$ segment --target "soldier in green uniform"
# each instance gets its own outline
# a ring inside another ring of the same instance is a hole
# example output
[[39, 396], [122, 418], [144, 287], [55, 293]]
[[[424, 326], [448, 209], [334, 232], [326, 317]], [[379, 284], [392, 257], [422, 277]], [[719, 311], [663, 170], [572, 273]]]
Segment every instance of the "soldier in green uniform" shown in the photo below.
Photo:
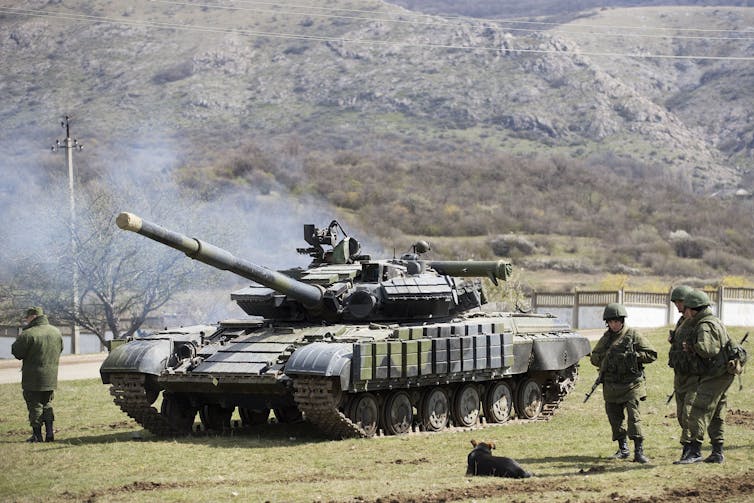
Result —
[[671, 300], [682, 315], [678, 320], [674, 329], [670, 331], [669, 341], [670, 345], [668, 365], [674, 369], [674, 381], [673, 392], [675, 396], [677, 419], [682, 431], [680, 441], [683, 447], [681, 458], [675, 464], [686, 458], [691, 444], [691, 437], [688, 425], [689, 407], [685, 406], [687, 394], [696, 392], [697, 377], [689, 373], [689, 369], [684, 364], [682, 345], [689, 325], [683, 315], [685, 310], [684, 303], [685, 296], [694, 290], [690, 287], [681, 285], [674, 288], [671, 292]]
[[[630, 454], [627, 441], [627, 436], [634, 441], [634, 462], [645, 463], [649, 461], [643, 451], [643, 440], [639, 402], [647, 397], [643, 365], [657, 360], [657, 353], [643, 336], [633, 329], [626, 326], [625, 321], [627, 314], [626, 308], [622, 304], [612, 303], [605, 307], [603, 314], [608, 329], [594, 347], [590, 357], [592, 364], [599, 367], [603, 385], [603, 393], [605, 401], [605, 408], [612, 430], [612, 439], [618, 442], [618, 450], [613, 457], [619, 459], [627, 459]], [[624, 424], [627, 416], [627, 428]]]
[[724, 414], [727, 407], [727, 391], [734, 379], [734, 375], [728, 372], [728, 356], [725, 349], [730, 338], [721, 321], [711, 313], [709, 297], [703, 292], [694, 290], [684, 298], [685, 315], [688, 326], [682, 346], [684, 363], [697, 380], [695, 393], [688, 393], [685, 398], [685, 407], [689, 410], [688, 425], [691, 440], [687, 456], [678, 463], [689, 464], [702, 461], [701, 447], [706, 429], [712, 444], [712, 454], [703, 461], [713, 463], [722, 463], [724, 459], [723, 453], [724, 433]]
[[41, 307], [32, 307], [27, 310], [25, 318], [26, 327], [12, 345], [12, 354], [18, 359], [23, 361], [22, 368], [22, 383], [23, 395], [27, 405], [30, 424], [32, 428], [32, 436], [26, 441], [33, 442], [42, 442], [41, 426], [43, 422], [46, 430], [45, 441], [54, 441], [54, 433], [53, 426], [54, 416], [52, 402], [57, 385], [59, 358], [63, 348], [63, 341], [60, 331], [49, 323], [48, 319]]

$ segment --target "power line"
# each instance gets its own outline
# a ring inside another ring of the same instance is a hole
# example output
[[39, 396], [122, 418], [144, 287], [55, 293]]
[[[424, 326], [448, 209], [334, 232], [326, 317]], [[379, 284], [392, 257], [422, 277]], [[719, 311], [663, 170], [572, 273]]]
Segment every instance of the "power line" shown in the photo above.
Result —
[[[462, 21], [466, 23], [488, 23], [545, 26], [562, 26], [562, 23], [539, 21], [529, 21], [518, 18], [508, 19], [461, 16], [445, 16], [437, 14], [423, 14], [403, 11], [396, 14], [402, 17], [408, 17], [438, 19], [443, 19], [449, 21]], [[742, 33], [748, 35], [754, 35], [754, 30], [750, 29], [742, 30], [734, 30], [711, 28], [674, 28], [595, 24], [580, 24], [579, 27], [607, 29], [618, 29], [640, 31], [652, 30], [657, 31], [694, 31], [704, 33]], [[233, 3], [273, 6], [292, 8], [309, 9], [328, 12], [350, 12], [366, 14], [373, 14], [375, 10], [355, 9], [347, 9], [335, 7], [316, 7], [308, 5], [294, 4], [282, 4], [278, 2], [259, 2], [255, 0], [238, 0]], [[384, 21], [390, 20], [385, 18], [375, 18]], [[531, 31], [548, 31], [547, 29]], [[214, 7], [219, 4], [210, 4]]]
[[81, 14], [65, 13], [57, 11], [52, 13], [44, 10], [0, 7], [0, 12], [37, 17], [78, 21], [93, 23], [97, 22], [110, 24], [134, 26], [149, 28], [232, 34], [257, 37], [266, 37], [312, 41], [395, 47], [494, 52], [498, 53], [545, 54], [562, 56], [623, 57], [646, 59], [705, 60], [732, 61], [754, 61], [754, 56], [718, 56], [696, 55], [672, 55], [641, 53], [604, 52], [584, 51], [567, 51], [506, 47], [489, 47], [451, 44], [415, 43], [385, 40], [370, 40], [339, 37], [309, 35], [241, 29], [152, 21], [140, 21]]
[[[515, 24], [549, 26], [562, 26], [563, 23], [538, 21], [529, 21], [517, 18], [508, 19], [490, 18], [481, 18], [465, 16], [451, 16], [423, 14], [410, 12], [406, 13], [402, 11], [397, 15], [409, 17], [454, 20], [473, 23], [478, 22], [506, 24]], [[609, 25], [591, 25], [585, 24], [580, 26], [592, 28], [622, 29], [643, 31], [649, 29], [663, 31], [688, 31], [709, 32], [754, 34], [751, 29], [743, 30], [737, 30], [702, 28], [670, 28], [656, 27], [648, 28], [644, 26]], [[375, 10], [336, 8], [338, 7], [320, 7], [298, 4], [292, 4], [251, 0], [237, 0], [233, 3], [284, 7], [308, 9], [329, 12], [347, 12], [373, 14]], [[216, 7], [219, 4], [211, 4]], [[385, 20], [385, 18], [376, 18]]]
[[[470, 18], [447, 18], [440, 16], [434, 17], [421, 15], [435, 20], [431, 21], [425, 21], [406, 19], [394, 19], [383, 17], [348, 16], [339, 14], [328, 14], [305, 12], [293, 10], [263, 9], [192, 2], [185, 2], [170, 0], [150, 0], [154, 3], [183, 6], [198, 7], [205, 9], [217, 9], [272, 14], [287, 14], [297, 16], [309, 16], [330, 19], [341, 19], [359, 21], [366, 21], [413, 25], [438, 26], [460, 26], [487, 27], [491, 24], [541, 24], [555, 26], [562, 26], [555, 23], [541, 23]], [[694, 36], [690, 35], [669, 35], [625, 32], [621, 33], [612, 33], [588, 31], [542, 29], [528, 28], [500, 27], [510, 32], [539, 33], [571, 35], [588, 35], [602, 37], [617, 37], [673, 39], [717, 41], [754, 41], [754, 31], [686, 29], [678, 29], [688, 31], [704, 31], [722, 33], [744, 33], [752, 37], [735, 36], [729, 37]], [[599, 28], [612, 30], [618, 28], [630, 30], [646, 31], [648, 28], [625, 27], [590, 25], [580, 25], [579, 27]], [[244, 2], [247, 3], [298, 8], [311, 8], [307, 6], [295, 5], [287, 5], [264, 2]], [[449, 20], [464, 21], [451, 23]], [[316, 8], [320, 10], [328, 10], [324, 8]], [[339, 11], [348, 9], [333, 9]], [[660, 30], [673, 30], [672, 28], [664, 29]], [[355, 12], [369, 12], [360, 10]], [[438, 19], [446, 21], [441, 23]]]

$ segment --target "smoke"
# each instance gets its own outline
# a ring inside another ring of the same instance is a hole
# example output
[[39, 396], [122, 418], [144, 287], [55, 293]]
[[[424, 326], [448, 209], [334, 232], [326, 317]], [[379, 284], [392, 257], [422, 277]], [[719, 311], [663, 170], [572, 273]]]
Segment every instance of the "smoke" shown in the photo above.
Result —
[[[247, 189], [229, 186], [214, 192], [211, 199], [186, 188], [178, 182], [177, 170], [185, 161], [191, 147], [153, 132], [141, 138], [130, 139], [128, 143], [106, 144], [92, 138], [81, 140], [85, 150], [73, 152], [76, 219], [79, 223], [103, 216], [99, 207], [95, 214], [90, 194], [99, 191], [107, 193], [113, 207], [105, 214], [114, 228], [114, 218], [119, 212], [128, 211], [175, 231], [206, 241], [226, 249], [237, 256], [272, 269], [305, 268], [312, 258], [296, 252], [296, 247], [308, 247], [303, 238], [303, 224], [312, 223], [321, 228], [340, 216], [322, 201], [293, 196], [279, 189], [263, 194], [252, 187]], [[46, 131], [33, 138], [15, 139], [9, 160], [0, 164], [0, 211], [4, 218], [0, 231], [0, 283], [12, 281], [23, 261], [34, 260], [50, 275], [70, 251], [70, 218], [67, 162], [64, 149], [55, 153], [40, 148], [51, 144], [54, 130], [51, 126], [51, 133]], [[196, 295], [183, 295], [177, 309], [194, 313], [185, 323], [216, 321], [223, 318], [245, 316], [230, 300], [230, 292], [247, 285], [248, 281], [225, 271], [217, 271], [196, 261], [189, 266], [196, 269]], [[123, 239], [143, 240], [142, 251], [147, 254], [164, 252], [165, 247], [134, 234]], [[364, 235], [347, 228], [348, 233], [363, 241]], [[206, 284], [219, 284], [220, 288], [205, 288]]]

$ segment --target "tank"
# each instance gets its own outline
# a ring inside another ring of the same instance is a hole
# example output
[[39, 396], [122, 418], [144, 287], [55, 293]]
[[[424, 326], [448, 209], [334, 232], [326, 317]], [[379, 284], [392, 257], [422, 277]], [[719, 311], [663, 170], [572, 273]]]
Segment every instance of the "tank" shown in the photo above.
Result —
[[[487, 309], [481, 278], [497, 282], [510, 276], [512, 266], [504, 261], [425, 261], [430, 245], [420, 240], [399, 258], [375, 259], [361, 253], [361, 245], [334, 220], [326, 228], [304, 225], [304, 239], [308, 246], [296, 250], [311, 257], [309, 267], [277, 271], [251, 263], [207, 242], [177, 233], [129, 213], [121, 213], [116, 220], [118, 226], [179, 250], [191, 258], [250, 280], [250, 285], [230, 295], [248, 316], [211, 325], [167, 330], [114, 346], [100, 369], [103, 384], [110, 384], [115, 403], [145, 428], [156, 435], [185, 435], [194, 429], [197, 412], [204, 430], [222, 432], [233, 428], [250, 429], [275, 417], [278, 422], [306, 421], [331, 438], [404, 434], [413, 431], [439, 432], [448, 428], [466, 428], [508, 421], [512, 416], [525, 420], [548, 419], [575, 385], [579, 360], [590, 352], [590, 342], [553, 315], [498, 312]], [[231, 419], [237, 408], [240, 422]]]

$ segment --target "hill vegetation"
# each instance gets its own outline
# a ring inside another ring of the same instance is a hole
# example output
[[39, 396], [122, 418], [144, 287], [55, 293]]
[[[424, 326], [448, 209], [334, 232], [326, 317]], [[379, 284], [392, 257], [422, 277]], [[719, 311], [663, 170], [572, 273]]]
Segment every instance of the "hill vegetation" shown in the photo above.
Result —
[[[38, 171], [58, 169], [38, 153], [55, 136], [50, 127], [64, 111], [76, 110], [76, 134], [86, 142], [88, 155], [77, 157], [80, 184], [95, 183], [104, 173], [126, 164], [126, 173], [136, 173], [153, 164], [212, 204], [228, 200], [226, 189], [277, 197], [283, 202], [307, 199], [382, 238], [426, 236], [443, 245], [434, 252], [444, 256], [511, 256], [527, 268], [585, 273], [660, 274], [671, 279], [753, 274], [754, 238], [750, 193], [754, 192], [754, 121], [751, 116], [754, 70], [749, 32], [754, 22], [754, 8], [646, 7], [650, 2], [610, 2], [606, 9], [574, 12], [577, 7], [593, 7], [587, 2], [534, 2], [528, 15], [554, 15], [531, 25], [423, 15], [383, 2], [315, 2], [266, 5], [204, 5], [157, 0], [124, 6], [99, 0], [81, 0], [71, 3], [25, 1], [0, 9], [0, 56], [13, 71], [0, 75], [0, 86], [5, 92], [3, 123], [8, 133], [0, 142], [8, 156], [1, 166], [0, 211], [14, 206]], [[464, 2], [414, 2], [410, 6], [450, 14], [496, 16], [492, 10], [475, 12]], [[497, 7], [513, 15], [525, 5], [496, 1]]]
[[459, 240], [459, 247], [434, 249], [442, 254], [480, 258], [513, 257], [518, 264], [533, 269], [551, 269], [580, 273], [648, 274], [680, 278], [754, 274], [754, 223], [751, 219], [754, 203], [751, 199], [694, 198], [667, 174], [654, 171], [630, 159], [607, 156], [580, 163], [566, 157], [512, 156], [494, 152], [473, 152], [460, 148], [451, 152], [415, 152], [411, 161], [389, 155], [352, 151], [308, 153], [292, 162], [289, 154], [268, 152], [251, 145], [210, 169], [200, 170], [182, 181], [202, 191], [210, 191], [218, 185], [243, 184], [262, 190], [280, 190], [325, 201], [388, 242], [410, 242], [404, 236], [478, 238], [472, 246]]

